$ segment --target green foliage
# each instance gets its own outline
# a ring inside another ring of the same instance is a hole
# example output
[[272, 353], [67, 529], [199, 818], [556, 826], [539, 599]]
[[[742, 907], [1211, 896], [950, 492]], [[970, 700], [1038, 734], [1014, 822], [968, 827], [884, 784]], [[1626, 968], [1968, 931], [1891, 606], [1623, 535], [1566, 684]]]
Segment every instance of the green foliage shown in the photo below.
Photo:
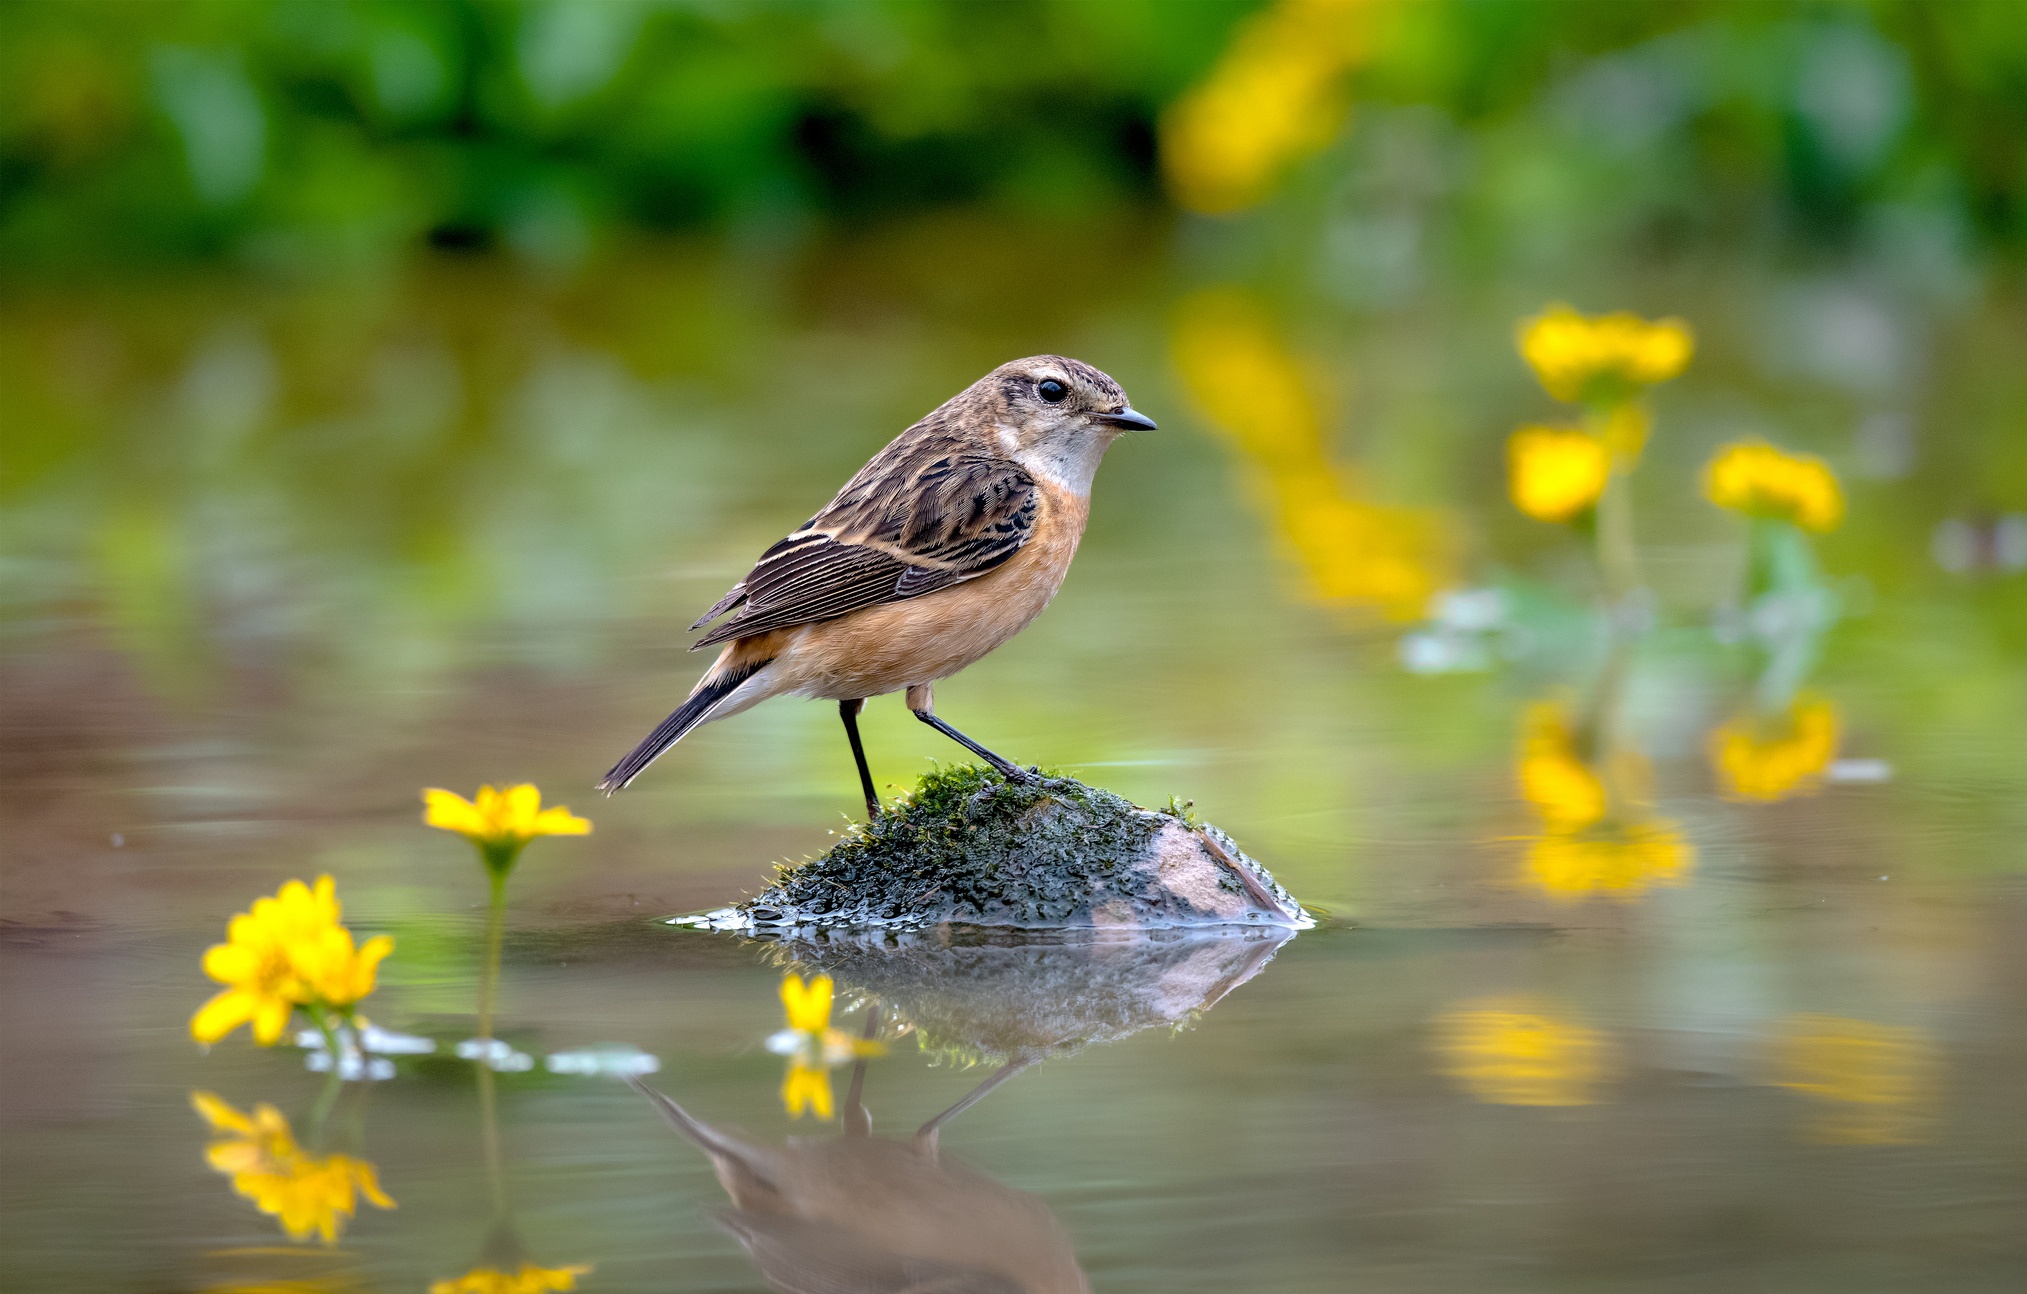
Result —
[[[501, 245], [538, 262], [572, 264], [612, 228], [794, 227], [810, 219], [856, 220], [964, 201], [1063, 215], [1156, 201], [1158, 115], [1213, 65], [1251, 5], [1242, 0], [968, 3], [963, 0], [792, 0], [727, 6], [666, 0], [518, 3], [501, 0], [172, 0], [143, 4], [16, 0], [0, 12], [0, 246], [15, 266], [239, 254], [264, 262], [342, 264], [427, 242], [451, 249]], [[1915, 223], [2015, 250], [2027, 245], [2027, 30], [2011, 0], [1854, 3], [1534, 3], [1530, 0], [1444, 0], [1379, 18], [1371, 54], [1352, 87], [1358, 104], [1427, 108], [1460, 143], [1471, 221], [1490, 229], [1551, 223], [1577, 244], [1598, 232], [1662, 242], [1759, 234], [1854, 238]]]

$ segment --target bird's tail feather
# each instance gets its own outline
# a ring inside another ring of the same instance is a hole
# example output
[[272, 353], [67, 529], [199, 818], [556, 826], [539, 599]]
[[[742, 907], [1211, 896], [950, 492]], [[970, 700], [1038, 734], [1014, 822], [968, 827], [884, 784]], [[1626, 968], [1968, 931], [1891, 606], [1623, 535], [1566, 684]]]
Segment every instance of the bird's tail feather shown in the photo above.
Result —
[[609, 795], [624, 788], [663, 753], [709, 716], [715, 707], [769, 662], [762, 660], [734, 667], [715, 677], [707, 676], [681, 705], [658, 725], [645, 739], [608, 771], [597, 788]]

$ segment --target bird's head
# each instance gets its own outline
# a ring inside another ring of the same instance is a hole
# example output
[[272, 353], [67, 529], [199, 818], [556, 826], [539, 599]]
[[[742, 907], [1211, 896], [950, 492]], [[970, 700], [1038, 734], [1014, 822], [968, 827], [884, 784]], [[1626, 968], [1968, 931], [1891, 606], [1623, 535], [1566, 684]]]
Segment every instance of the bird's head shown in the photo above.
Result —
[[999, 442], [995, 446], [1031, 472], [1084, 494], [1107, 447], [1122, 433], [1155, 430], [1156, 422], [1133, 409], [1120, 385], [1100, 370], [1076, 360], [1051, 354], [1011, 361], [994, 370], [965, 393], [976, 401], [974, 413], [984, 434]]

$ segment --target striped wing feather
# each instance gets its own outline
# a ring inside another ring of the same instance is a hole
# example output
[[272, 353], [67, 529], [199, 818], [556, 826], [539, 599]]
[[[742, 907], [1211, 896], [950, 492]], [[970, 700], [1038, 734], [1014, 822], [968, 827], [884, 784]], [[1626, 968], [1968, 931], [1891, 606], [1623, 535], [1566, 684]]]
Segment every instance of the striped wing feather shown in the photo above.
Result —
[[1037, 504], [1036, 485], [1023, 469], [1010, 461], [962, 450], [942, 436], [902, 437], [867, 464], [824, 510], [798, 531], [769, 548], [750, 573], [698, 622], [698, 628], [730, 610], [734, 613], [695, 644], [702, 647], [750, 635], [831, 619], [874, 605], [924, 595], [986, 573], [1008, 560], [1032, 534]]

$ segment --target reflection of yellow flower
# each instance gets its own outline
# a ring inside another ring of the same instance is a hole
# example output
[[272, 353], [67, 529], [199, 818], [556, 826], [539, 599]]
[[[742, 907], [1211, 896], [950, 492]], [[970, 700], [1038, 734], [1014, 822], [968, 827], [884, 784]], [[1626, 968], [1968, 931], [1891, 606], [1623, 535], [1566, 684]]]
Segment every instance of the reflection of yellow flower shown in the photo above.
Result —
[[1550, 832], [1537, 837], [1530, 845], [1525, 864], [1527, 877], [1544, 892], [1563, 898], [1581, 898], [1599, 894], [1629, 900], [1651, 887], [1678, 884], [1693, 863], [1694, 853], [1673, 821], [1655, 818], [1567, 834]]
[[1518, 774], [1522, 794], [1542, 817], [1546, 826], [1558, 830], [1575, 830], [1602, 819], [1608, 810], [1607, 793], [1603, 780], [1583, 761], [1576, 748], [1576, 738], [1563, 707], [1551, 701], [1530, 705], [1523, 718]]
[[1508, 440], [1510, 493], [1516, 506], [1527, 515], [1548, 522], [1565, 522], [1595, 505], [1606, 485], [1611, 472], [1611, 455], [1603, 441], [1577, 428], [1534, 425], [1520, 427]]
[[1710, 755], [1726, 794], [1732, 798], [1772, 802], [1815, 790], [1836, 754], [1839, 737], [1838, 715], [1833, 703], [1822, 697], [1801, 697], [1770, 725], [1742, 715], [1727, 722], [1711, 733]]
[[352, 933], [339, 923], [341, 912], [331, 876], [319, 876], [314, 889], [295, 879], [283, 885], [275, 897], [256, 900], [250, 912], [235, 916], [228, 925], [228, 943], [212, 946], [203, 957], [206, 974], [230, 987], [207, 1002], [191, 1020], [192, 1035], [201, 1042], [214, 1043], [244, 1023], [251, 1023], [258, 1042], [269, 1046], [281, 1040], [294, 1009], [300, 1005], [346, 1009], [374, 990], [378, 963], [393, 947], [391, 938], [380, 935], [355, 948]]
[[832, 1118], [834, 1107], [828, 1069], [850, 1060], [883, 1054], [884, 1046], [875, 1040], [854, 1038], [830, 1025], [835, 987], [829, 975], [818, 975], [805, 982], [800, 976], [785, 975], [779, 988], [786, 1015], [786, 1027], [768, 1039], [769, 1049], [790, 1059], [780, 1094], [789, 1116], [799, 1119], [806, 1108], [823, 1121]]
[[1613, 1060], [1611, 1044], [1598, 1032], [1554, 1015], [1545, 1004], [1522, 998], [1488, 998], [1462, 1004], [1436, 1019], [1436, 1045], [1446, 1074], [1476, 1100], [1490, 1104], [1533, 1106], [1572, 1106], [1595, 1103], [1597, 1089], [1608, 1076]]
[[1673, 821], [1644, 814], [1646, 764], [1634, 751], [1615, 752], [1602, 773], [1583, 760], [1564, 710], [1552, 702], [1531, 706], [1525, 715], [1517, 771], [1522, 794], [1541, 817], [1544, 831], [1531, 841], [1525, 862], [1526, 880], [1547, 893], [1565, 899], [1601, 894], [1629, 900], [1652, 886], [1678, 884], [1694, 863], [1694, 852]]
[[807, 1108], [818, 1120], [827, 1121], [833, 1117], [834, 1101], [828, 1070], [820, 1066], [809, 1066], [798, 1059], [791, 1062], [782, 1084], [781, 1095], [787, 1113], [793, 1118], [800, 1118]]
[[1169, 109], [1161, 121], [1161, 156], [1171, 192], [1184, 207], [1210, 214], [1230, 213], [1257, 203], [1287, 164], [1326, 145], [1343, 118], [1346, 107], [1340, 84], [1345, 72], [1363, 58], [1370, 44], [1368, 12], [1377, 7], [1372, 0], [1284, 0], [1244, 22], [1208, 77]]
[[1808, 1129], [1811, 1139], [1837, 1144], [1908, 1144], [1921, 1139], [1932, 1116], [1938, 1068], [1936, 1051], [1921, 1032], [1833, 1016], [1795, 1015], [1781, 1022], [1773, 1049], [1774, 1082], [1824, 1105]]
[[358, 1195], [383, 1210], [397, 1207], [381, 1190], [372, 1164], [346, 1155], [312, 1156], [299, 1147], [286, 1120], [274, 1106], [262, 1103], [248, 1116], [208, 1092], [192, 1092], [192, 1105], [221, 1136], [206, 1151], [207, 1162], [217, 1171], [230, 1176], [235, 1192], [252, 1200], [262, 1212], [276, 1217], [292, 1239], [301, 1240], [316, 1232], [327, 1245], [335, 1243], [346, 1222], [355, 1215]]
[[540, 790], [532, 784], [521, 784], [497, 790], [489, 784], [480, 787], [473, 802], [442, 788], [425, 789], [425, 824], [464, 835], [478, 847], [489, 869], [500, 877], [510, 870], [527, 842], [539, 836], [588, 834], [592, 829], [591, 821], [574, 815], [563, 805], [542, 810]]
[[1209, 291], [1192, 298], [1178, 315], [1173, 336], [1173, 361], [1213, 427], [1239, 451], [1251, 470], [1253, 491], [1268, 507], [1281, 537], [1307, 575], [1308, 594], [1324, 604], [1376, 607], [1393, 619], [1422, 616], [1436, 590], [1451, 582], [1439, 515], [1425, 511], [1377, 505], [1360, 498], [1353, 479], [1326, 454], [1322, 403], [1295, 357], [1283, 346], [1261, 308], [1246, 296], [1232, 291]]
[[1546, 390], [1555, 398], [1574, 403], [1605, 404], [1628, 399], [1644, 386], [1671, 379], [1685, 369], [1694, 351], [1693, 337], [1687, 325], [1678, 318], [1649, 322], [1629, 312], [1586, 317], [1565, 304], [1554, 304], [1538, 316], [1522, 321], [1518, 330], [1518, 347]]
[[544, 1268], [525, 1263], [515, 1272], [509, 1273], [490, 1267], [476, 1268], [459, 1277], [436, 1280], [429, 1287], [429, 1294], [550, 1294], [554, 1291], [575, 1290], [577, 1277], [590, 1273], [594, 1269], [588, 1264]]
[[1723, 447], [1705, 468], [1704, 486], [1707, 497], [1717, 505], [1747, 514], [1785, 520], [1812, 531], [1826, 532], [1838, 526], [1844, 506], [1841, 488], [1829, 465], [1816, 456], [1791, 454], [1761, 442], [1737, 442]]

